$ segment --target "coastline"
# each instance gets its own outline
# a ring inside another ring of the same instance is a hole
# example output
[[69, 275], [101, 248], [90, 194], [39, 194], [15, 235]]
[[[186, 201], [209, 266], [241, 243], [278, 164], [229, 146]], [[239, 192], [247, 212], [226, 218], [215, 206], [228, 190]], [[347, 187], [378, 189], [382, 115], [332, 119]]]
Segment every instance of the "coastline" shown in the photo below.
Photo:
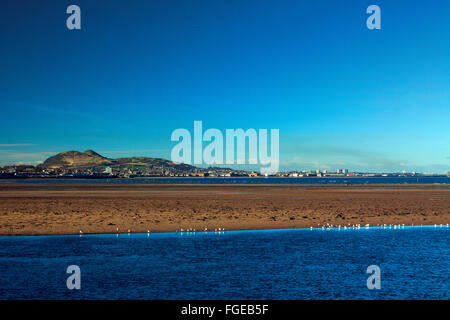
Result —
[[305, 185], [297, 184], [151, 184], [66, 183], [0, 183], [0, 235], [62, 235], [79, 234], [80, 229], [85, 234], [116, 234], [118, 227], [121, 234], [133, 233], [160, 232], [173, 232], [181, 229], [212, 230], [224, 227], [227, 231], [237, 230], [293, 229], [315, 227], [319, 224], [348, 225], [359, 224], [363, 226], [368, 223], [372, 226], [379, 224], [432, 225], [449, 223], [449, 213], [450, 190], [448, 185], [420, 184], [397, 185], [393, 184], [354, 185], [322, 184]]
[[201, 235], [221, 235], [230, 233], [255, 232], [272, 232], [295, 231], [333, 231], [346, 232], [357, 231], [390, 230], [392, 231], [414, 229], [420, 229], [424, 228], [440, 230], [449, 230], [450, 225], [444, 224], [440, 225], [411, 225], [397, 226], [394, 229], [394, 225], [389, 226], [369, 226], [371, 227], [360, 226], [360, 228], [350, 228], [344, 229], [343, 227], [339, 228], [335, 226], [334, 227], [322, 229], [323, 228], [292, 228], [258, 229], [239, 229], [216, 231], [213, 230], [205, 231], [188, 232], [172, 231], [150, 232], [152, 233], [142, 232], [118, 233], [83, 233], [82, 235], [78, 234], [49, 234], [27, 235], [0, 235], [0, 238], [34, 237], [58, 237], [71, 236], [75, 237], [94, 236], [144, 236], [159, 235], [157, 236], [172, 235], [192, 236]]

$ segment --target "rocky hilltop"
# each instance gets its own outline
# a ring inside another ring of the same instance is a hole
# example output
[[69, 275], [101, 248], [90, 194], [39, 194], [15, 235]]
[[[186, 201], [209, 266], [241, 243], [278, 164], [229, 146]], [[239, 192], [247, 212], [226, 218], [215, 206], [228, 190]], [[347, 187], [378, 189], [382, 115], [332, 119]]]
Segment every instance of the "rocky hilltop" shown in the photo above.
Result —
[[88, 150], [84, 152], [74, 151], [69, 151], [63, 152], [49, 158], [42, 163], [40, 167], [47, 169], [96, 169], [108, 166], [115, 168], [129, 168], [152, 169], [168, 169], [170, 168], [182, 171], [195, 169], [195, 167], [185, 164], [180, 164], [167, 160], [159, 158], [141, 157], [129, 157], [113, 159], [105, 157], [92, 150]]
[[112, 164], [114, 160], [104, 157], [92, 150], [88, 150], [82, 153], [78, 151], [69, 151], [60, 153], [45, 160], [41, 166], [45, 168], [53, 169], [57, 169], [69, 167], [73, 168], [82, 167], [88, 167], [103, 166]]

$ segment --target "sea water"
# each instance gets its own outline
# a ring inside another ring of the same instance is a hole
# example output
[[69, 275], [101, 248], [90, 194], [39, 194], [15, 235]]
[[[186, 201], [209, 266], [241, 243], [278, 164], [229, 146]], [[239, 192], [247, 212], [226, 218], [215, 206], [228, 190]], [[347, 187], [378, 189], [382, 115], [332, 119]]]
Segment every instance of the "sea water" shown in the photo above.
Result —
[[110, 179], [106, 178], [100, 179], [91, 178], [87, 179], [68, 178], [46, 179], [2, 179], [1, 183], [97, 183], [107, 183], [130, 184], [138, 183], [151, 184], [211, 184], [306, 184], [366, 184], [430, 184], [439, 185], [440, 188], [450, 188], [450, 176], [431, 176], [409, 177], [404, 177], [260, 177], [256, 178], [244, 177], [209, 177], [205, 178], [199, 177], [168, 177], [146, 178], [118, 178]]
[[[436, 227], [407, 227], [399, 229], [364, 228], [357, 230], [321, 230], [297, 229], [285, 230], [178, 233], [63, 236], [28, 236], [0, 237], [0, 299], [450, 299], [450, 256], [449, 227]], [[78, 265], [81, 271], [81, 290], [69, 290], [65, 283], [69, 276], [66, 272], [68, 265]], [[381, 289], [369, 290], [367, 286], [367, 268], [371, 265], [379, 265]]]

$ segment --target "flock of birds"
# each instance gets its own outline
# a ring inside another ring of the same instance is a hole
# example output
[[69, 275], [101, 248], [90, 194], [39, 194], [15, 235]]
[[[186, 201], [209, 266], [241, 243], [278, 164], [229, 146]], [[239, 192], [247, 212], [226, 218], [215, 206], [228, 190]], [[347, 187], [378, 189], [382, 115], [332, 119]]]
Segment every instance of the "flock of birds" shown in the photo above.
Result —
[[[351, 225], [349, 224], [341, 226], [342, 225], [335, 225], [327, 223], [322, 226], [319, 222], [316, 227], [310, 226], [310, 230], [318, 229], [319, 230], [330, 230], [334, 229], [341, 230], [341, 229], [345, 230], [349, 229], [350, 230], [357, 230], [361, 229], [361, 224], [355, 224]], [[388, 224], [377, 224], [376, 227], [386, 229], [404, 229], [406, 224], [392, 224], [386, 225]], [[186, 229], [181, 228], [180, 230], [176, 230], [176, 233], [183, 235], [184, 233], [189, 234], [194, 234], [198, 231], [194, 228], [190, 228]], [[220, 227], [210, 231], [209, 232], [208, 228], [204, 228], [203, 233], [212, 232], [216, 234], [222, 234], [225, 232], [225, 228], [220, 228]], [[447, 223], [446, 225], [442, 224], [439, 225], [435, 224], [434, 225], [435, 228], [441, 227], [440, 228], [446, 227], [447, 229], [450, 225]], [[370, 223], [363, 226], [364, 229], [370, 229]], [[116, 228], [117, 236], [120, 234], [120, 228]], [[128, 236], [132, 231], [128, 228], [127, 232]], [[147, 229], [147, 235], [150, 235], [151, 231]], [[83, 231], [79, 230], [80, 237], [83, 233]], [[410, 225], [414, 227], [414, 224]]]
[[[346, 230], [348, 229], [353, 230], [357, 230], [361, 229], [361, 224], [355, 224], [351, 225], [349, 224], [341, 226], [342, 225], [335, 225], [327, 223], [323, 225], [319, 223], [318, 223], [316, 228], [312, 227], [311, 225], [310, 230], [316, 229], [323, 230], [329, 230], [333, 229], [342, 230], [340, 229]], [[405, 228], [405, 224], [377, 224], [376, 227], [384, 229], [403, 229]], [[449, 224], [443, 225], [445, 224], [439, 224], [441, 225], [433, 224], [436, 229], [438, 226], [443, 227], [449, 227]], [[369, 229], [371, 224], [367, 224], [362, 227], [365, 229]], [[414, 224], [410, 225], [414, 227]], [[419, 225], [422, 226], [424, 225]]]
[[[198, 231], [194, 228], [185, 229], [181, 228], [180, 230], [176, 230], [176, 233], [180, 233], [180, 235], [183, 235], [184, 233], [189, 234], [194, 234]], [[218, 227], [220, 228], [215, 228], [214, 231], [210, 230], [209, 232], [208, 228], [204, 228], [203, 232], [206, 233], [210, 232], [214, 232], [216, 234], [222, 234], [225, 232], [225, 228], [222, 228]]]
[[[181, 235], [185, 233], [188, 234], [194, 234], [198, 231], [194, 228], [190, 228], [186, 229], [181, 228], [180, 230], [176, 230], [176, 233], [180, 233]], [[214, 231], [209, 231], [208, 228], [204, 228], [203, 232], [205, 233], [209, 232], [213, 232], [217, 234], [222, 234], [225, 232], [225, 228], [223, 227], [218, 227], [220, 228], [215, 228]], [[120, 230], [117, 226], [116, 232], [117, 236], [120, 234]], [[150, 235], [151, 232], [149, 228], [147, 231], [147, 235]], [[129, 228], [127, 231], [128, 236], [129, 234], [130, 236], [131, 231]], [[82, 234], [83, 236], [83, 231], [81, 230], [79, 230], [80, 237]]]

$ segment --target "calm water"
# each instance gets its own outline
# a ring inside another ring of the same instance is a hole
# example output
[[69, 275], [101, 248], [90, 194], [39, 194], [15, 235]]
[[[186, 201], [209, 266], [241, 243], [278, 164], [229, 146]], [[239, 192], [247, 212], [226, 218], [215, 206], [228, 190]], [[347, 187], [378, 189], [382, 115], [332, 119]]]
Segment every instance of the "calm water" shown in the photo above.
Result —
[[[234, 232], [182, 235], [176, 233], [119, 235], [8, 237], [0, 237], [0, 299], [22, 298], [29, 299], [267, 299], [450, 299], [450, 257], [449, 228], [419, 227], [409, 227], [399, 230], [385, 230], [374, 228], [367, 230], [300, 230], [240, 231]], [[81, 267], [81, 290], [67, 290], [65, 269], [73, 263]], [[366, 268], [373, 263], [381, 267], [381, 290], [368, 290], [366, 286]]]
[[143, 178], [119, 179], [29, 179], [1, 180], [1, 182], [36, 183], [36, 182], [43, 183], [132, 183], [150, 183], [148, 184], [163, 183], [208, 184], [450, 184], [450, 177], [443, 176], [435, 177], [428, 177], [423, 177], [330, 177], [324, 178], [318, 177], [284, 178], [280, 177], [256, 178], [237, 177], [217, 178]]

